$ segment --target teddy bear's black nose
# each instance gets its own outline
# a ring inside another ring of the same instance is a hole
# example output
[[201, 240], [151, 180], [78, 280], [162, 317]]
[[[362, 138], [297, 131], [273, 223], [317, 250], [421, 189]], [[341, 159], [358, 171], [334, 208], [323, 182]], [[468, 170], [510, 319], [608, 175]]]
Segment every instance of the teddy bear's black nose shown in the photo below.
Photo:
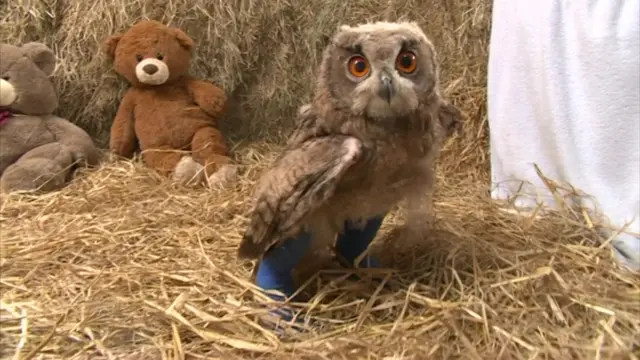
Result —
[[156, 65], [152, 64], [147, 64], [143, 67], [143, 71], [148, 74], [151, 75], [152, 75], [158, 71], [158, 67]]

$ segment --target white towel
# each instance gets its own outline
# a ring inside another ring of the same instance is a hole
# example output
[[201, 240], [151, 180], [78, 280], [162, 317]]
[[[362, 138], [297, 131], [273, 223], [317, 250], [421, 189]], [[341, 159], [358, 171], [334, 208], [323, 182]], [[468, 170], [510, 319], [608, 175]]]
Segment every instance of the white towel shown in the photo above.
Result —
[[612, 244], [617, 257], [626, 265], [636, 269], [640, 268], [640, 124], [640, 0], [494, 0], [488, 71], [488, 112], [490, 131], [492, 194], [494, 199], [506, 200], [522, 190], [520, 180], [535, 185], [522, 188], [532, 196], [518, 199], [514, 205], [524, 207], [535, 206], [537, 196], [547, 207], [555, 204], [536, 173], [533, 164], [537, 164], [545, 175], [554, 180], [570, 183], [596, 200], [595, 207], [617, 230], [631, 222], [625, 233], [616, 237]]

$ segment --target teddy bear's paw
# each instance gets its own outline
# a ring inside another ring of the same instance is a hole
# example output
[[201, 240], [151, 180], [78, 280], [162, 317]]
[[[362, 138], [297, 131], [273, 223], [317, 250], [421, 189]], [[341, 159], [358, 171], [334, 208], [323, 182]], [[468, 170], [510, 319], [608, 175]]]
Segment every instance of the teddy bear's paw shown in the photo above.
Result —
[[190, 156], [183, 156], [176, 166], [173, 175], [173, 180], [181, 184], [186, 185], [194, 185], [198, 184], [203, 180], [204, 174], [204, 166], [198, 163]]
[[235, 181], [238, 176], [238, 166], [231, 164], [225, 164], [220, 167], [217, 171], [208, 177], [208, 183], [211, 188], [224, 188]]

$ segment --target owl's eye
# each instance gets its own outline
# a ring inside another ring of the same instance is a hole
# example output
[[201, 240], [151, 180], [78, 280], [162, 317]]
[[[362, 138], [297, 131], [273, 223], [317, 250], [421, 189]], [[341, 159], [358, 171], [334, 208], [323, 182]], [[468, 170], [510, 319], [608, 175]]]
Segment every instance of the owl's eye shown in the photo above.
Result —
[[368, 61], [362, 56], [357, 55], [350, 58], [348, 62], [348, 69], [350, 74], [355, 77], [360, 78], [366, 76], [370, 70]]
[[396, 68], [400, 71], [406, 74], [413, 73], [417, 67], [416, 55], [410, 51], [402, 51], [398, 56], [396, 60]]

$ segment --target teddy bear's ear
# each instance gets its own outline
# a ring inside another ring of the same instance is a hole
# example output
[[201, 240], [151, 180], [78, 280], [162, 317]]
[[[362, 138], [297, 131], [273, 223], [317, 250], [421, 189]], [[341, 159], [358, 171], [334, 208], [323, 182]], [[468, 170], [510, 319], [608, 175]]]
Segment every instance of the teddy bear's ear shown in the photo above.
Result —
[[184, 32], [180, 29], [176, 28], [172, 28], [171, 30], [182, 47], [187, 50], [190, 51], [195, 45], [194, 41]]
[[36, 42], [28, 42], [21, 47], [24, 54], [28, 57], [48, 76], [54, 72], [56, 63], [56, 58], [52, 51], [49, 47], [42, 43]]
[[118, 44], [122, 37], [122, 35], [118, 34], [117, 35], [113, 35], [109, 37], [104, 41], [103, 46], [103, 52], [107, 57], [109, 60], [113, 61], [115, 58], [115, 52]]

